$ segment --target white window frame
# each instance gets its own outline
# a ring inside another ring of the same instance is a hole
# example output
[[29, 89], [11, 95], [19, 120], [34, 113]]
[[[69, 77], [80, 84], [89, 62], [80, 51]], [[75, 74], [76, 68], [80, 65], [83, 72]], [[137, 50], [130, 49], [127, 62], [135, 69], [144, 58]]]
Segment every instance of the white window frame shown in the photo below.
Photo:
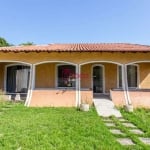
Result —
[[[140, 80], [140, 73], [139, 75], [140, 70], [138, 69], [140, 69], [138, 64], [131, 64], [126, 66], [135, 66], [137, 67], [137, 84], [136, 82], [137, 86], [135, 87], [129, 87], [128, 85], [129, 90], [130, 89], [140, 88], [140, 84], [139, 86]], [[118, 65], [117, 70], [117, 88], [121, 88], [123, 87], [119, 87], [119, 67], [123, 67], [120, 65]], [[128, 78], [127, 80], [127, 85], [128, 83]], [[128, 67], [126, 67], [126, 68], [127, 68]]]
[[[119, 87], [119, 75], [120, 77], [119, 72], [119, 67], [121, 67], [121, 73], [122, 71], [122, 66], [121, 65], [117, 65], [117, 88], [122, 89], [124, 87]], [[121, 77], [122, 77], [122, 76], [121, 75]], [[122, 86], [123, 86], [123, 85], [122, 84]]]
[[[58, 84], [58, 67], [61, 66], [66, 66], [64, 65], [68, 66], [66, 65], [74, 66], [75, 68], [75, 75], [77, 71], [77, 70], [75, 65], [69, 64], [56, 64], [55, 73], [56, 78], [55, 83], [55, 88], [62, 89], [76, 89], [76, 84], [77, 84], [75, 80], [75, 86], [73, 87], [59, 87]], [[75, 79], [76, 81], [76, 76]]]

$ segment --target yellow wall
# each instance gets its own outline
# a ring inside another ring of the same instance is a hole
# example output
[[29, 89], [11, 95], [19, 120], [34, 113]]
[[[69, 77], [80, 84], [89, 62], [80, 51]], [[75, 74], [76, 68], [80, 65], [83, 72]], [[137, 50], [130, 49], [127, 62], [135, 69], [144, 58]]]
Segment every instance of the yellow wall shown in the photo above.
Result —
[[74, 63], [78, 63], [76, 64], [83, 63], [89, 61], [111, 61], [123, 63], [127, 63], [135, 61], [144, 60], [150, 60], [150, 53], [127, 53], [115, 52], [111, 53], [105, 52], [63, 52], [57, 53], [59, 52], [53, 52], [49, 53], [45, 52], [38, 53], [34, 52], [24, 53], [25, 52], [16, 53], [12, 52], [6, 53], [0, 52], [0, 60], [7, 60], [22, 61], [34, 64], [42, 61], [68, 61]]
[[81, 78], [81, 88], [86, 88], [90, 89], [91, 87], [91, 82], [92, 78], [91, 80], [92, 76], [91, 78], [92, 72], [91, 73], [92, 69], [92, 64], [85, 64], [87, 65], [83, 65], [81, 68], [81, 76], [80, 74]]
[[2, 62], [1, 64], [0, 62], [0, 90], [4, 90], [4, 83], [5, 69], [6, 65], [13, 64], [13, 63]]
[[139, 70], [140, 84], [140, 88], [146, 88], [144, 89], [149, 88], [150, 88], [150, 63], [143, 63], [139, 64]]
[[[108, 91], [112, 88], [117, 88], [117, 65], [108, 63], [96, 63], [96, 64], [100, 64], [104, 66], [104, 72], [105, 84], [104, 82], [105, 86], [105, 92], [110, 92]], [[87, 65], [83, 65], [81, 68], [81, 88], [92, 88], [92, 67], [94, 64], [85, 64]], [[82, 76], [83, 74], [83, 78]]]
[[113, 88], [117, 88], [117, 65], [113, 64], [104, 63], [106, 64], [104, 64], [105, 70], [105, 80], [106, 92], [110, 92], [108, 91]]
[[53, 63], [47, 63], [45, 64], [41, 64], [36, 66], [35, 81], [35, 88], [54, 88], [55, 86], [55, 64]]
[[[127, 63], [131, 62], [138, 61], [150, 60], [150, 53], [125, 53], [115, 52], [111, 53], [105, 52], [64, 52], [57, 53], [59, 52], [53, 52], [49, 53], [45, 52], [38, 53], [34, 52], [24, 53], [25, 52], [16, 53], [12, 52], [6, 53], [0, 52], [0, 61], [4, 60], [15, 61], [20, 61], [27, 62], [33, 64], [38, 63], [44, 61], [66, 61], [78, 64], [90, 61], [112, 61], [122, 63]], [[53, 72], [49, 71], [51, 70], [55, 70], [54, 64], [50, 64], [49, 68], [47, 65], [43, 66], [42, 65], [36, 66], [37, 72], [36, 83], [36, 87], [42, 88], [43, 87], [54, 87], [55, 85], [54, 77], [55, 75], [55, 71]], [[105, 64], [106, 80], [106, 90], [110, 89], [111, 88], [116, 87], [116, 77], [117, 77], [116, 73], [117, 71], [112, 72], [112, 70], [115, 70], [117, 66], [109, 63], [108, 67], [106, 62]], [[140, 65], [140, 75], [141, 87], [144, 88], [150, 88], [149, 85], [150, 80], [149, 69], [149, 64], [145, 64], [146, 65], [144, 68], [144, 64], [141, 64]], [[86, 79], [82, 79], [81, 87], [85, 88], [91, 88], [90, 83], [91, 85], [91, 72], [90, 74], [91, 69], [87, 69], [85, 68], [90, 68], [90, 65], [86, 65], [82, 68], [84, 73], [88, 73], [89, 77], [85, 80]], [[3, 72], [2, 71], [0, 76], [2, 80], [2, 76]], [[2, 88], [2, 81], [0, 81], [0, 84]], [[1, 70], [2, 70], [3, 66], [0, 66]], [[39, 83], [41, 79], [42, 79], [41, 83]], [[44, 77], [47, 75], [47, 78]], [[42, 71], [39, 70], [41, 69]]]

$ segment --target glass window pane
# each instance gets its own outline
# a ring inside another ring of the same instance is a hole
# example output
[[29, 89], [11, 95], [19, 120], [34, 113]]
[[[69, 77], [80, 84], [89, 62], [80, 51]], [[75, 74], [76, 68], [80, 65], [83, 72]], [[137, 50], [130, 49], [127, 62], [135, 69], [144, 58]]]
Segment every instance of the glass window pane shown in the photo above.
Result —
[[96, 66], [94, 67], [93, 68], [93, 89], [94, 93], [103, 93], [103, 70], [102, 66]]
[[58, 87], [75, 87], [75, 66], [69, 65], [62, 65], [58, 66]]
[[118, 78], [119, 82], [119, 88], [122, 88], [122, 69], [120, 65], [118, 68], [118, 70], [119, 76], [118, 74], [119, 80]]
[[131, 66], [127, 66], [127, 75], [128, 83], [128, 87], [137, 87], [137, 66], [133, 65], [129, 65]]

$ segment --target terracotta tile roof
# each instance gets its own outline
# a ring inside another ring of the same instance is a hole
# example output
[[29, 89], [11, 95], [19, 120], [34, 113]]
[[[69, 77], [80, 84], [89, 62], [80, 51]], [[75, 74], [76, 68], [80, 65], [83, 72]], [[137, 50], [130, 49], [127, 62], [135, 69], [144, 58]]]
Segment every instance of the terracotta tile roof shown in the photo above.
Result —
[[76, 44], [56, 44], [40, 45], [22, 46], [18, 46], [4, 47], [0, 47], [0, 51], [3, 52], [150, 52], [150, 45], [142, 45], [136, 44], [118, 43], [99, 43], [95, 44], [85, 43], [78, 43]]

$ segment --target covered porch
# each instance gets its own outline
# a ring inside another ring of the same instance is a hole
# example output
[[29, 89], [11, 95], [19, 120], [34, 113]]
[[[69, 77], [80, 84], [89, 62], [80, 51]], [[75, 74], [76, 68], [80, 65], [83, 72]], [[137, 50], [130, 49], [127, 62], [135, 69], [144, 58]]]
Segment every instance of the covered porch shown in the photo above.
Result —
[[[148, 61], [136, 61], [138, 62], [134, 62], [126, 64], [125, 64], [121, 72], [121, 66], [119, 70], [119, 72], [120, 72], [118, 76], [119, 80], [118, 84], [118, 88], [110, 89], [110, 95], [112, 100], [116, 106], [133, 105], [134, 108], [142, 107], [146, 108], [150, 108], [150, 62]], [[124, 76], [123, 74], [124, 72]]]
[[27, 105], [30, 106], [55, 107], [76, 107], [77, 105], [77, 91], [78, 93], [77, 86], [77, 82], [76, 78], [77, 70], [77, 65], [69, 62], [61, 61], [47, 61], [45, 62], [41, 62], [34, 65], [33, 66], [33, 70], [32, 89], [32, 93]]
[[[44, 62], [34, 65], [33, 70], [33, 77], [32, 82], [33, 88], [30, 100], [28, 103], [28, 106], [54, 106], [54, 107], [58, 106], [71, 107], [78, 106], [82, 103], [86, 102], [92, 104], [93, 102], [93, 98], [100, 98], [106, 97], [113, 101], [116, 106], [121, 106], [131, 104], [135, 106], [133, 107], [145, 106], [142, 99], [144, 99], [146, 104], [150, 102], [148, 98], [150, 93], [149, 88], [150, 90], [150, 84], [148, 83], [150, 80], [149, 71], [150, 63], [148, 62], [141, 62], [129, 64], [121, 64], [113, 62], [109, 62], [101, 61], [84, 63], [79, 65], [66, 62], [54, 61], [56, 62]], [[137, 96], [139, 98], [134, 100]], [[141, 103], [139, 99], [141, 99]]]
[[4, 62], [0, 62], [0, 93], [2, 97], [3, 95], [6, 99], [10, 100], [25, 101], [29, 98], [28, 97], [29, 92], [28, 94], [30, 80], [31, 70], [31, 65], [27, 63], [15, 61], [2, 61]]
[[37, 106], [66, 107], [75, 107], [80, 105], [80, 103], [87, 102], [91, 104], [93, 103], [93, 98], [100, 98], [106, 97], [113, 101], [116, 106], [122, 106], [131, 104], [135, 107], [150, 107], [150, 62], [146, 61], [136, 62], [126, 64], [122, 64], [106, 61], [108, 62], [103, 61], [89, 62], [81, 64], [74, 64], [69, 62], [57, 61], [53, 61], [43, 62], [31, 65], [26, 63], [16, 62], [8, 62], [5, 61], [0, 63], [0, 88], [3, 94], [7, 95], [10, 100], [24, 100], [27, 106]]

